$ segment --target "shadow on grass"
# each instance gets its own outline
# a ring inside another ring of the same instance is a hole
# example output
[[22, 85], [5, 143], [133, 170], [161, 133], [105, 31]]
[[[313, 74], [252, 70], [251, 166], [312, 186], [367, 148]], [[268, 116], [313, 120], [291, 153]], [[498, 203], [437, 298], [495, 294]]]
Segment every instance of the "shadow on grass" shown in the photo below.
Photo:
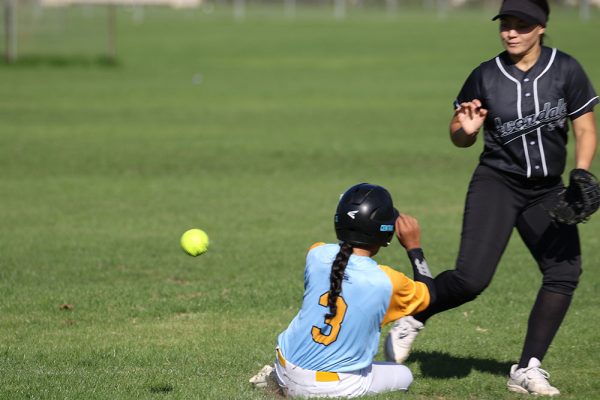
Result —
[[490, 359], [482, 359], [470, 357], [457, 357], [446, 353], [438, 352], [431, 352], [413, 351], [410, 357], [411, 361], [416, 361], [420, 363], [420, 368], [423, 375], [427, 377], [440, 378], [459, 378], [468, 376], [474, 370], [491, 374], [507, 376], [512, 363], [507, 362], [502, 362]]
[[110, 68], [119, 67], [120, 63], [117, 59], [107, 56], [97, 56], [93, 57], [72, 55], [74, 56], [56, 55], [29, 55], [27, 56], [22, 56], [12, 63], [0, 62], [0, 67], [5, 68], [19, 68], [42, 67], [62, 68], [77, 67], [93, 67]]

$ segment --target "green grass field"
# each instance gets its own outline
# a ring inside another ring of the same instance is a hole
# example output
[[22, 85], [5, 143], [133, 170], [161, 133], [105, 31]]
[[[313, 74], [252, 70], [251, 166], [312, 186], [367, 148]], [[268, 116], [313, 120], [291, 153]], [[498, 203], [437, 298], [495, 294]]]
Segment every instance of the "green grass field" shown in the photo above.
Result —
[[[21, 38], [21, 62], [0, 69], [0, 399], [268, 399], [274, 396], [251, 388], [247, 380], [272, 358], [276, 338], [295, 314], [302, 298], [304, 257], [307, 247], [317, 241], [335, 241], [332, 218], [339, 193], [362, 180], [387, 186], [399, 208], [421, 220], [424, 247], [434, 274], [451, 267], [456, 256], [466, 187], [482, 145], [457, 150], [446, 137], [452, 101], [470, 70], [501, 50], [490, 10], [439, 16], [407, 9], [392, 19], [377, 10], [353, 11], [345, 21], [335, 21], [329, 11], [300, 9], [295, 20], [283, 19], [279, 9], [249, 9], [246, 20], [235, 23], [229, 10], [181, 12], [149, 8], [138, 22], [127, 9], [119, 12], [117, 63], [104, 62], [105, 22], [103, 10], [76, 9], [45, 11], [40, 25]], [[380, 399], [521, 399], [504, 388], [508, 369], [520, 354], [527, 318], [542, 277], [516, 233], [491, 286], [478, 300], [433, 318], [421, 335], [407, 364], [416, 376], [409, 395], [383, 394]], [[569, 313], [544, 362], [565, 399], [599, 399], [600, 216], [581, 226], [585, 273]], [[554, 11], [549, 28], [549, 43], [577, 57], [600, 91], [599, 13], [588, 23], [579, 22], [575, 11]], [[179, 236], [190, 227], [202, 227], [211, 237], [210, 251], [197, 259], [185, 255], [179, 247]], [[396, 242], [376, 258], [409, 273], [406, 255]]]

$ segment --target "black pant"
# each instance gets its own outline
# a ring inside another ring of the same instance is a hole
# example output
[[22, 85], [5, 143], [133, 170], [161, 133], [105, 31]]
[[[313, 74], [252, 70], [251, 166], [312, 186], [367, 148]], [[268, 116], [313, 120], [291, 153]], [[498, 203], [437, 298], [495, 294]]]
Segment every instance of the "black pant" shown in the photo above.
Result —
[[543, 276], [542, 290], [571, 296], [576, 288], [581, 271], [580, 246], [577, 227], [556, 223], [549, 216], [547, 210], [557, 201], [557, 193], [564, 188], [561, 178], [547, 178], [533, 181], [503, 173], [487, 166], [479, 165], [475, 171], [470, 184], [466, 201], [460, 247], [455, 269], [443, 272], [435, 278], [437, 301], [415, 318], [424, 321], [435, 314], [461, 305], [476, 298], [490, 283], [514, 227], [516, 227], [521, 237], [535, 259]]

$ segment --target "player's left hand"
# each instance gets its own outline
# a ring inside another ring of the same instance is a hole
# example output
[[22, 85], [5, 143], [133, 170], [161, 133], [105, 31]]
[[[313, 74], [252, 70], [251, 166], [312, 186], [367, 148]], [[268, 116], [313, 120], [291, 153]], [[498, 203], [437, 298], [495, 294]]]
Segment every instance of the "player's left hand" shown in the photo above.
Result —
[[400, 243], [407, 251], [410, 250], [421, 247], [420, 240], [420, 227], [417, 219], [409, 215], [405, 214], [400, 214], [395, 223], [395, 233]]

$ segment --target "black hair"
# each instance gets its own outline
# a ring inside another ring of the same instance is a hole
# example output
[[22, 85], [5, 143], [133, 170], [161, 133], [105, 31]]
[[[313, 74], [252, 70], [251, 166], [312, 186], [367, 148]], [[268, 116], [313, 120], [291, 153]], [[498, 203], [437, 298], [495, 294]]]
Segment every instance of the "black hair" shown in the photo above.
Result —
[[331, 319], [335, 317], [337, 313], [337, 300], [341, 292], [345, 268], [353, 251], [352, 245], [346, 242], [342, 242], [340, 245], [340, 249], [335, 258], [332, 264], [330, 276], [330, 289], [328, 299], [328, 307], [330, 311], [326, 316], [327, 319]]

